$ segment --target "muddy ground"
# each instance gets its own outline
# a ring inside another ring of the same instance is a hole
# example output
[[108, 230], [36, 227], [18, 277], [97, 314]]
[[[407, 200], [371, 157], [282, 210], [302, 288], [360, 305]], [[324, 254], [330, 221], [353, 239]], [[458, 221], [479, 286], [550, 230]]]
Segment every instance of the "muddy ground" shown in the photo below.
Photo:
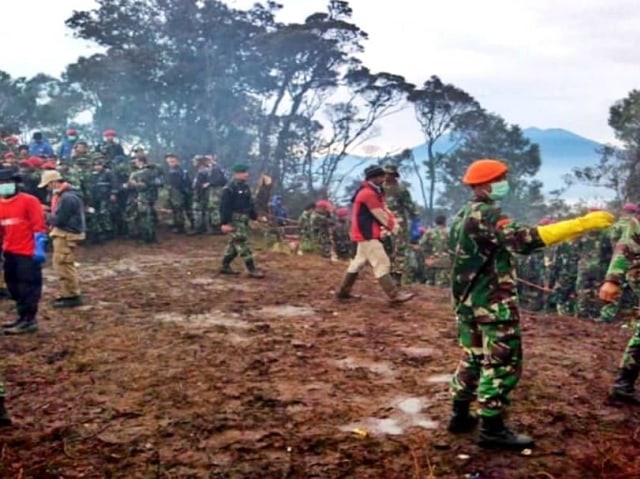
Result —
[[[314, 257], [296, 257], [265, 250], [257, 252], [257, 262], [269, 271], [266, 280], [220, 277], [215, 273], [225, 241], [218, 237], [180, 238], [165, 234], [160, 245], [148, 247], [126, 242], [81, 249], [83, 290], [89, 304], [77, 310], [55, 311], [46, 303], [55, 296], [56, 282], [49, 267], [39, 333], [31, 336], [0, 338], [1, 355], [9, 390], [8, 403], [17, 426], [0, 432], [1, 478], [490, 478], [640, 478], [640, 409], [606, 404], [605, 397], [630, 329], [553, 316], [527, 315], [524, 320], [526, 364], [523, 379], [515, 393], [509, 419], [512, 425], [532, 433], [538, 443], [531, 455], [486, 452], [475, 447], [473, 435], [452, 438], [445, 429], [449, 411], [448, 380], [458, 357], [454, 326], [445, 291], [416, 285], [418, 299], [400, 308], [390, 308], [369, 275], [356, 288], [367, 296], [359, 303], [337, 304], [330, 296], [345, 267]], [[0, 304], [11, 320], [11, 303]]]

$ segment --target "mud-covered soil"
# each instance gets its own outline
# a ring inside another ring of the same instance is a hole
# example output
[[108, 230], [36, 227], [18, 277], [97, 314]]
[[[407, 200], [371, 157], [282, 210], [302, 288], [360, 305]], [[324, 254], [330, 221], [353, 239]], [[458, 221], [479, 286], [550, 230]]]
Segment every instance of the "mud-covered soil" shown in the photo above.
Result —
[[[160, 245], [149, 247], [126, 242], [82, 249], [79, 259], [87, 305], [75, 310], [56, 311], [47, 304], [56, 294], [56, 281], [48, 267], [39, 332], [32, 336], [0, 338], [1, 355], [9, 390], [8, 402], [16, 427], [0, 431], [0, 478], [395, 478], [640, 478], [640, 408], [607, 404], [605, 397], [630, 329], [553, 316], [528, 315], [524, 318], [526, 363], [523, 378], [513, 397], [509, 423], [532, 434], [538, 442], [531, 455], [479, 450], [472, 435], [454, 438], [445, 431], [449, 410], [448, 382], [459, 354], [446, 291], [415, 285], [418, 299], [402, 307], [390, 308], [369, 274], [355, 288], [366, 296], [362, 301], [338, 304], [330, 296], [345, 267], [310, 256], [300, 257], [258, 250], [257, 263], [268, 271], [265, 280], [219, 276], [216, 272], [225, 240], [219, 237], [179, 238], [165, 234]], [[12, 303], [0, 303], [7, 320], [12, 318]]]

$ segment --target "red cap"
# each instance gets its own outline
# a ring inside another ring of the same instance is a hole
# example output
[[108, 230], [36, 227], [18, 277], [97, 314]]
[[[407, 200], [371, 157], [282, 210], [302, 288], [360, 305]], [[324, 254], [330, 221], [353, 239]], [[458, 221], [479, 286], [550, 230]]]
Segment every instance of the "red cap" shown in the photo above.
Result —
[[4, 154], [3, 158], [6, 159], [12, 159], [16, 157], [14, 153], [12, 152], [8, 152]]
[[103, 136], [108, 137], [116, 137], [117, 135], [115, 130], [111, 129], [108, 129], [103, 132]]
[[328, 210], [326, 211], [331, 211], [333, 207], [331, 203], [329, 201], [325, 200], [318, 200], [315, 205], [316, 205], [316, 208], [321, 209]]
[[28, 159], [22, 159], [24, 160], [20, 160], [18, 164], [19, 166], [20, 167], [27, 168], [31, 166], [31, 165]]
[[341, 207], [336, 209], [335, 213], [338, 218], [343, 218], [348, 217], [350, 213], [348, 208], [344, 207]]
[[6, 144], [7, 143], [12, 143], [16, 144], [19, 143], [19, 139], [15, 136], [10, 136], [5, 139]]
[[77, 131], [74, 129], [68, 129], [66, 132], [67, 135], [70, 136], [75, 136], [77, 135]]

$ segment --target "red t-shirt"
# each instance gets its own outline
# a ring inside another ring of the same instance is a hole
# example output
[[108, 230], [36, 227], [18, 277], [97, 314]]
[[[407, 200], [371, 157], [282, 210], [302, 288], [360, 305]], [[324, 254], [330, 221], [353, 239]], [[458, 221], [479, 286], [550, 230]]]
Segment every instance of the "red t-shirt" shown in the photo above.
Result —
[[393, 228], [395, 224], [394, 218], [390, 215], [390, 225], [381, 225], [380, 223], [370, 211], [377, 209], [386, 209], [383, 194], [372, 187], [368, 182], [364, 182], [360, 189], [356, 194], [353, 203], [351, 229], [351, 237], [352, 241], [359, 242], [369, 240], [379, 240], [381, 237], [381, 226]]
[[27, 256], [32, 256], [35, 248], [34, 239], [34, 234], [40, 232], [46, 232], [46, 228], [44, 214], [42, 207], [38, 199], [31, 195], [24, 193], [19, 193], [12, 197], [7, 199], [0, 199], [0, 232], [2, 235], [2, 248], [4, 252]]

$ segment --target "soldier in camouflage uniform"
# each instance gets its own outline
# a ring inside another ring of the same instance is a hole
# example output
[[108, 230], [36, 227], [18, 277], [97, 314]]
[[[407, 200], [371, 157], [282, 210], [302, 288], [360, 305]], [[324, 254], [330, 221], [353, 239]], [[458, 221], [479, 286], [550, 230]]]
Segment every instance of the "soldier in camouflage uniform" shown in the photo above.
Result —
[[[619, 301], [624, 282], [627, 281], [636, 294], [640, 294], [640, 221], [632, 216], [622, 227], [622, 235], [615, 247], [614, 253], [606, 273], [605, 281], [599, 291], [599, 296], [603, 301], [611, 303]], [[640, 405], [640, 401], [635, 396], [635, 383], [640, 372], [640, 321], [636, 321], [634, 332], [623, 354], [619, 372], [612, 389], [611, 398], [633, 404]]]
[[257, 220], [257, 214], [251, 190], [247, 182], [249, 175], [247, 166], [243, 164], [236, 164], [233, 168], [233, 179], [224, 187], [221, 199], [220, 211], [221, 223], [221, 233], [230, 235], [230, 239], [222, 260], [221, 274], [234, 275], [238, 273], [231, 268], [232, 261], [239, 255], [244, 262], [250, 277], [255, 278], [263, 278], [264, 274], [256, 268], [253, 255], [248, 240], [249, 220]]
[[453, 433], [469, 432], [475, 428], [478, 419], [470, 413], [470, 403], [477, 396], [480, 407], [479, 413], [482, 421], [478, 443], [483, 447], [524, 449], [533, 445], [532, 438], [512, 432], [504, 423], [503, 412], [509, 401], [508, 396], [518, 383], [522, 368], [521, 331], [513, 253], [529, 254], [543, 247], [564, 241], [587, 231], [607, 227], [613, 223], [613, 216], [605, 212], [590, 213], [586, 216], [545, 226], [530, 227], [521, 225], [505, 217], [496, 203], [510, 193], [507, 178], [508, 166], [500, 161], [484, 159], [471, 163], [462, 181], [473, 189], [473, 199], [454, 217], [448, 246], [452, 256], [452, 298], [458, 326], [458, 335], [463, 354], [452, 381], [453, 411], [448, 430]]
[[227, 179], [223, 169], [218, 163], [216, 157], [209, 154], [207, 157], [209, 169], [210, 197], [209, 200], [209, 216], [208, 221], [211, 226], [211, 232], [214, 234], [220, 234], [220, 202], [222, 194], [222, 190], [227, 183]]
[[[613, 321], [617, 316], [622, 306], [626, 309], [634, 309], [636, 296], [632, 288], [625, 282], [623, 286], [622, 293], [618, 301], [606, 303], [601, 309], [598, 321], [608, 323]], [[609, 231], [610, 242], [613, 248], [617, 244], [631, 219], [640, 213], [640, 209], [635, 203], [628, 203], [623, 206], [621, 214], [618, 220]]]
[[429, 284], [441, 287], [450, 287], [450, 270], [451, 266], [448, 248], [449, 233], [446, 223], [446, 217], [441, 215], [435, 219], [436, 227], [425, 232], [420, 239], [419, 246], [424, 256], [426, 265], [426, 280]]
[[135, 209], [131, 208], [129, 212], [129, 231], [133, 231], [136, 236], [140, 235], [141, 239], [146, 243], [153, 243], [157, 242], [156, 228], [157, 216], [155, 209], [155, 204], [158, 198], [159, 189], [163, 186], [161, 171], [154, 165], [149, 164], [145, 157], [139, 157], [134, 160], [136, 169], [131, 174], [127, 186], [132, 196], [130, 200], [135, 202]]
[[89, 203], [92, 209], [92, 213], [88, 215], [90, 219], [87, 223], [87, 231], [92, 241], [99, 243], [114, 237], [114, 226], [112, 222], [111, 213], [113, 206], [117, 201], [118, 185], [114, 174], [106, 168], [107, 161], [102, 154], [96, 153], [93, 157], [93, 170], [91, 178], [91, 184], [89, 192]]
[[350, 212], [348, 208], [341, 207], [343, 208], [337, 208], [335, 212], [336, 220], [332, 233], [333, 237], [334, 253], [336, 258], [340, 260], [347, 260], [353, 257], [354, 248], [350, 236], [350, 224], [349, 220]]
[[172, 231], [176, 233], [185, 233], [185, 218], [189, 221], [190, 229], [194, 230], [194, 221], [192, 213], [192, 198], [191, 181], [188, 170], [181, 168], [180, 161], [176, 155], [172, 154], [168, 154], [164, 157], [168, 168], [166, 184], [168, 188], [168, 198], [169, 204], [172, 214]]
[[594, 319], [599, 317], [600, 309], [602, 305], [598, 298], [598, 289], [605, 274], [605, 268], [610, 259], [611, 246], [609, 237], [607, 232], [594, 231], [577, 239], [574, 243], [579, 255], [577, 281], [576, 285], [577, 303], [577, 316], [583, 319]]
[[129, 191], [126, 186], [130, 176], [133, 171], [132, 164], [125, 156], [118, 156], [108, 162], [108, 168], [114, 175], [118, 190], [115, 203], [110, 203], [111, 220], [114, 227], [116, 236], [127, 236], [129, 233], [126, 213], [129, 202]]
[[386, 175], [383, 187], [384, 189], [387, 206], [397, 220], [400, 226], [400, 230], [397, 235], [387, 235], [384, 240], [387, 244], [389, 250], [389, 255], [391, 262], [391, 273], [398, 284], [401, 284], [403, 276], [409, 273], [406, 263], [406, 258], [409, 253], [410, 233], [410, 226], [413, 219], [417, 217], [417, 212], [416, 207], [407, 188], [399, 182], [399, 174], [397, 166], [393, 165], [385, 165], [384, 170]]
[[313, 233], [311, 225], [311, 217], [315, 208], [315, 203], [310, 203], [305, 208], [298, 218], [298, 224], [300, 243], [299, 253], [301, 254], [313, 251]]
[[211, 197], [211, 186], [209, 160], [204, 156], [199, 156], [194, 159], [194, 164], [196, 168], [196, 173], [193, 182], [193, 204], [194, 230], [191, 234], [203, 234], [207, 232], [210, 223], [211, 215], [210, 211]]
[[313, 242], [317, 252], [324, 258], [331, 258], [331, 254], [334, 248], [333, 241], [333, 236], [334, 220], [332, 214], [332, 204], [326, 200], [320, 200], [316, 202], [314, 211], [311, 214], [310, 220]]

